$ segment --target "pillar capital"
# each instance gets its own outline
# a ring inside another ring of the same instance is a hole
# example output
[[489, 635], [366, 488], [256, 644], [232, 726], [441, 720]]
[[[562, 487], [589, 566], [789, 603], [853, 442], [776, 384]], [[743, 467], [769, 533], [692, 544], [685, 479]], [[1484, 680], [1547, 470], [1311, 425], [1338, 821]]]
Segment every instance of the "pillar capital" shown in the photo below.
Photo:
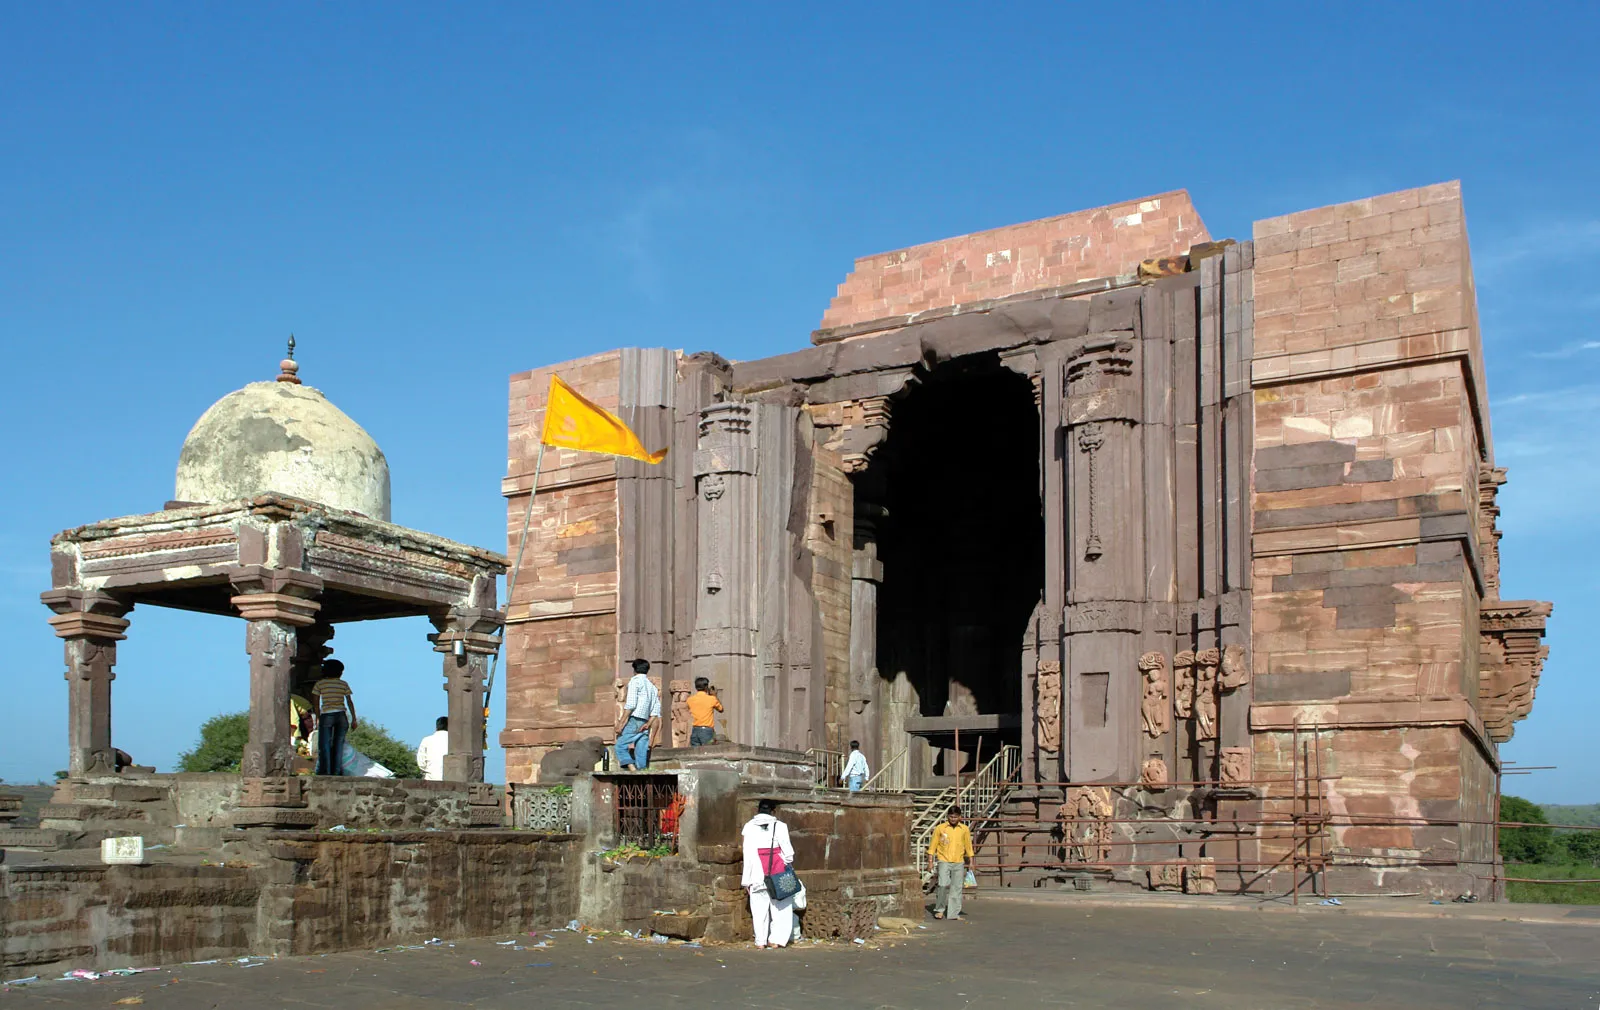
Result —
[[505, 612], [496, 609], [462, 606], [457, 606], [444, 613], [431, 616], [430, 620], [439, 631], [428, 636], [437, 653], [453, 653], [458, 641], [465, 652], [483, 655], [494, 654], [498, 649], [502, 640], [498, 633], [505, 623]]
[[55, 615], [48, 619], [58, 637], [65, 639], [96, 639], [108, 642], [120, 641], [126, 638], [125, 632], [130, 622], [122, 616], [132, 608], [131, 603], [110, 594], [98, 591], [71, 588], [50, 590], [41, 594], [41, 601], [53, 611]]
[[296, 569], [285, 569], [253, 565], [237, 567], [230, 572], [230, 581], [238, 593], [229, 600], [247, 621], [270, 620], [298, 627], [315, 624], [321, 604], [314, 599], [322, 592], [323, 582], [318, 576]]

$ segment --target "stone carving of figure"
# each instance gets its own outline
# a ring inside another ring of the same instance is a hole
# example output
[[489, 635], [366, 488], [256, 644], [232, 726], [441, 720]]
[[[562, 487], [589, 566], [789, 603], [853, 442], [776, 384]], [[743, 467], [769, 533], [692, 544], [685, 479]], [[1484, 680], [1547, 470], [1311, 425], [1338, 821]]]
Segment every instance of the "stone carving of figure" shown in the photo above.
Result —
[[1243, 686], [1249, 682], [1251, 673], [1244, 647], [1240, 645], [1228, 645], [1222, 650], [1221, 669], [1218, 682], [1221, 689], [1231, 691]]
[[1213, 648], [1199, 652], [1196, 657], [1193, 705], [1197, 739], [1215, 739], [1217, 735], [1217, 676], [1221, 658], [1220, 650]]
[[1114, 810], [1109, 787], [1084, 786], [1069, 789], [1067, 802], [1059, 809], [1058, 818], [1063, 822], [1064, 834], [1068, 842], [1069, 862], [1102, 866], [1111, 860], [1111, 831], [1110, 818]]
[[614, 696], [615, 712], [613, 725], [620, 725], [624, 720], [625, 703], [627, 692], [627, 681], [614, 681]]
[[671, 704], [672, 747], [688, 747], [692, 724], [692, 717], [687, 704], [688, 699], [692, 691], [692, 681], [675, 679], [670, 682]]
[[1173, 657], [1173, 694], [1174, 710], [1178, 718], [1187, 719], [1193, 717], [1195, 653], [1190, 650], [1182, 650]]
[[1061, 665], [1059, 661], [1045, 660], [1039, 662], [1036, 681], [1036, 739], [1038, 748], [1043, 751], [1058, 752], [1060, 747], [1061, 683]]
[[1252, 750], [1248, 747], [1227, 747], [1220, 750], [1220, 780], [1223, 785], [1241, 785], [1249, 782], [1252, 777]]
[[1160, 755], [1153, 755], [1143, 763], [1141, 770], [1141, 784], [1148, 789], [1165, 789], [1169, 780], [1169, 771], [1165, 761]]
[[1169, 730], [1171, 709], [1164, 655], [1156, 650], [1142, 654], [1138, 663], [1143, 679], [1143, 688], [1141, 709], [1144, 731], [1152, 738], [1160, 737]]

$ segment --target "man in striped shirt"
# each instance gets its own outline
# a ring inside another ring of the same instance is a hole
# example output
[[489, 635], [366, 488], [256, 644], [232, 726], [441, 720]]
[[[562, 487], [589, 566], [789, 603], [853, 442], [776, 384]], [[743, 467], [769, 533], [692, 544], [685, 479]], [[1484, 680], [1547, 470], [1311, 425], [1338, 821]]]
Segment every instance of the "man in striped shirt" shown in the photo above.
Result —
[[311, 693], [318, 715], [318, 756], [316, 775], [343, 775], [343, 752], [347, 732], [357, 727], [356, 716], [351, 689], [342, 679], [344, 664], [337, 660], [329, 660], [323, 663], [324, 676], [315, 683]]

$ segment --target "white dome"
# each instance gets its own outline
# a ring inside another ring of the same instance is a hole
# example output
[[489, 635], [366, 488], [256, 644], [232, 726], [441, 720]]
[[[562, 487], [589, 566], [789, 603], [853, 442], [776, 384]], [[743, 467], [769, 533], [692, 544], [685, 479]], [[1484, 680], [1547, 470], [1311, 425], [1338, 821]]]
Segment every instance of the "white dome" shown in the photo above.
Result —
[[200, 417], [185, 440], [177, 467], [175, 499], [183, 502], [216, 503], [275, 492], [386, 521], [390, 519], [390, 474], [384, 455], [370, 435], [314, 388], [287, 381], [252, 383], [220, 399]]

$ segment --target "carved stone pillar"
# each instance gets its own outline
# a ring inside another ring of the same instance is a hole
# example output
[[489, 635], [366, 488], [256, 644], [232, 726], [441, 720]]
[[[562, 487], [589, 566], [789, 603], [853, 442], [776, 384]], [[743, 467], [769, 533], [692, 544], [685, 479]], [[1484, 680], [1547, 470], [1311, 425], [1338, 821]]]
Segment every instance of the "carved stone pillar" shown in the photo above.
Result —
[[321, 665], [334, 651], [327, 643], [336, 635], [334, 626], [322, 621], [297, 630], [295, 650], [290, 665], [290, 692], [309, 698], [309, 691], [321, 674]]
[[112, 774], [116, 768], [111, 733], [111, 693], [117, 641], [124, 640], [129, 621], [122, 617], [132, 605], [106, 593], [74, 589], [57, 589], [41, 594], [42, 601], [56, 614], [48, 620], [65, 643], [66, 679], [69, 685], [69, 774], [75, 778], [99, 773]]
[[446, 781], [484, 782], [484, 757], [486, 730], [484, 719], [484, 697], [489, 658], [498, 648], [501, 639], [496, 633], [504, 622], [504, 612], [490, 608], [454, 607], [446, 615], [431, 618], [439, 633], [429, 636], [435, 651], [443, 656], [444, 689], [447, 695], [448, 750], [443, 763], [443, 774]]
[[763, 714], [777, 700], [764, 698], [758, 668], [756, 594], [757, 458], [754, 408], [745, 403], [716, 403], [702, 409], [694, 465], [697, 492], [698, 540], [695, 593], [697, 598], [692, 646], [694, 673], [718, 686], [727, 708], [725, 724], [732, 742], [757, 743]]
[[860, 742], [875, 769], [889, 756], [882, 754], [879, 728], [881, 717], [879, 699], [881, 690], [876, 651], [878, 628], [878, 594], [885, 570], [878, 556], [878, 524], [886, 513], [881, 506], [869, 505], [858, 500], [855, 517], [851, 583], [849, 735]]
[[249, 736], [240, 771], [247, 776], [281, 776], [291, 772], [293, 752], [289, 712], [291, 678], [297, 650], [297, 630], [314, 624], [321, 605], [314, 598], [323, 588], [320, 578], [300, 570], [241, 565], [230, 577], [237, 594], [230, 601], [247, 622], [246, 645], [250, 666]]

